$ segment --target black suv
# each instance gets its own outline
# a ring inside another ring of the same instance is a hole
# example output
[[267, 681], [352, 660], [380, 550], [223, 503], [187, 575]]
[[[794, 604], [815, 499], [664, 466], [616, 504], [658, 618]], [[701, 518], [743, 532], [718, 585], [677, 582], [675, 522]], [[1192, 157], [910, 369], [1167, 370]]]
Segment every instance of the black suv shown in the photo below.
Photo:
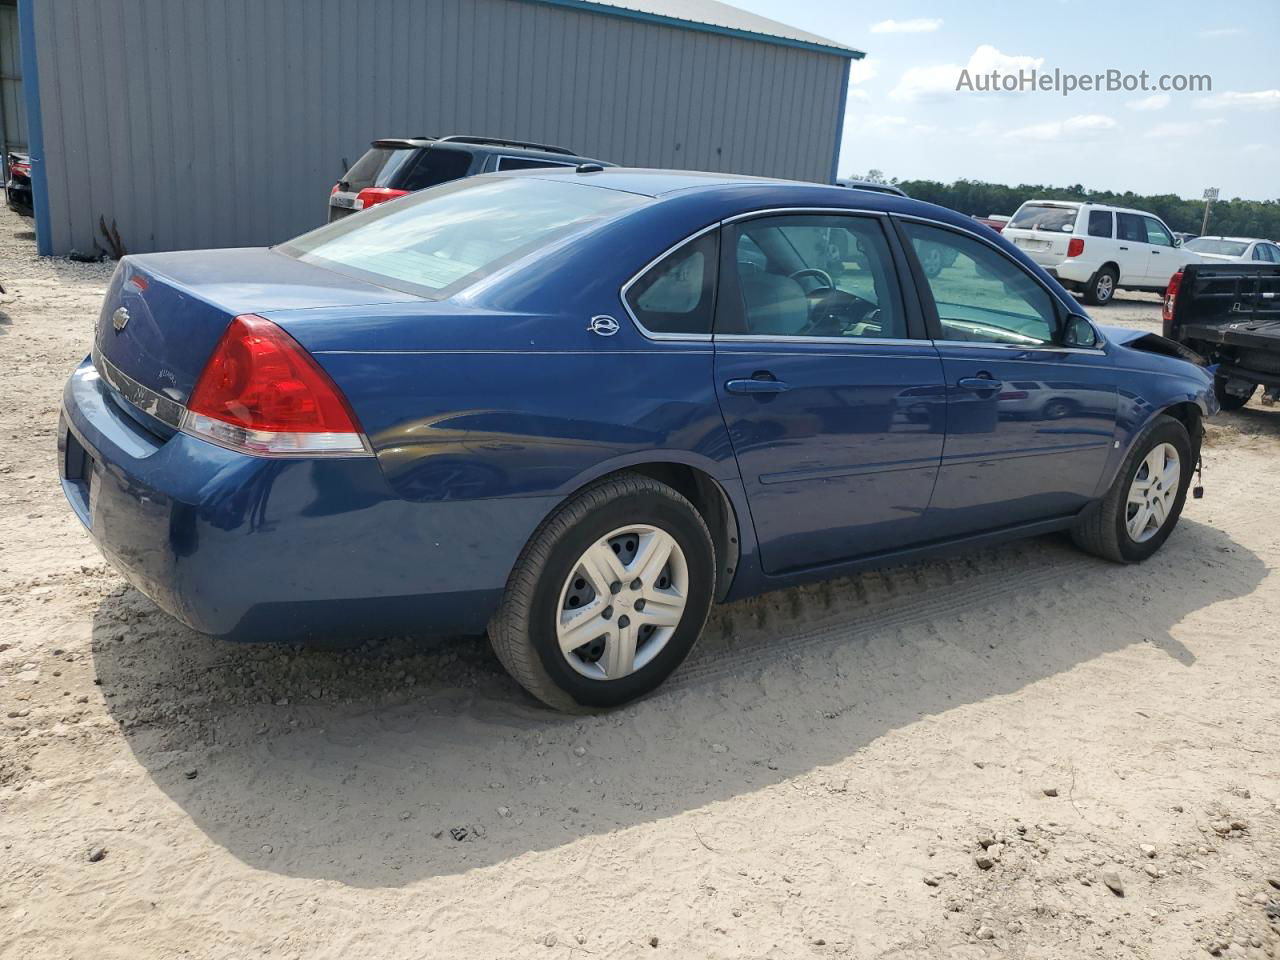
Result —
[[454, 135], [438, 138], [424, 137], [374, 140], [370, 148], [331, 189], [328, 218], [330, 222], [355, 212], [408, 193], [460, 178], [496, 171], [542, 167], [574, 167], [586, 163], [609, 167], [614, 164], [579, 156], [565, 147], [507, 139]]

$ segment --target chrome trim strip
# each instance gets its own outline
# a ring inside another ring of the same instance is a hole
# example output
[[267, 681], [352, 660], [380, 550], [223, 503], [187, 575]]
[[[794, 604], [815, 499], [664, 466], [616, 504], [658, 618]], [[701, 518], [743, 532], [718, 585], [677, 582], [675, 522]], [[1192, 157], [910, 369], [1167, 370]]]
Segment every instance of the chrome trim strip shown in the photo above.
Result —
[[641, 334], [650, 340], [663, 341], [706, 342], [712, 339], [711, 333], [703, 334], [685, 334], [661, 333], [650, 331], [641, 323], [632, 310], [627, 298], [630, 288], [652, 268], [668, 256], [687, 244], [696, 240], [707, 233], [720, 227], [720, 221], [712, 223], [689, 235], [671, 246], [649, 262], [632, 276], [620, 289], [619, 296], [625, 311]]
[[715, 341], [774, 342], [797, 343], [838, 344], [848, 346], [929, 346], [933, 342], [927, 339], [905, 338], [876, 338], [851, 336], [839, 337], [787, 335], [731, 334], [715, 334]]
[[775, 207], [737, 214], [719, 221], [722, 225], [746, 219], [768, 216], [788, 214], [841, 215], [868, 215], [883, 219], [890, 215], [887, 211], [880, 211], [861, 208], [841, 207]]
[[1029, 351], [1059, 353], [1073, 353], [1093, 355], [1105, 355], [1105, 350], [1098, 348], [1065, 347], [1050, 345], [1032, 345], [1012, 344], [978, 341], [936, 339], [929, 341], [938, 347], [956, 347], [1018, 351], [1023, 352]]
[[92, 362], [104, 381], [125, 400], [143, 412], [176, 429], [180, 429], [186, 410], [185, 406], [146, 387], [124, 373], [102, 354], [100, 347], [96, 342], [91, 355]]

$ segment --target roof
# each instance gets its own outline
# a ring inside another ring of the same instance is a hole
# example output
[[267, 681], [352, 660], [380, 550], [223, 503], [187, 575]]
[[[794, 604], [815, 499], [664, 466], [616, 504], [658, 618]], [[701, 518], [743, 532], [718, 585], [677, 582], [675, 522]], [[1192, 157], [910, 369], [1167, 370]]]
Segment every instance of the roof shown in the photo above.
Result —
[[864, 52], [821, 36], [746, 11], [717, 0], [526, 0], [535, 2], [675, 27], [737, 37], [842, 56], [851, 59], [862, 59]]

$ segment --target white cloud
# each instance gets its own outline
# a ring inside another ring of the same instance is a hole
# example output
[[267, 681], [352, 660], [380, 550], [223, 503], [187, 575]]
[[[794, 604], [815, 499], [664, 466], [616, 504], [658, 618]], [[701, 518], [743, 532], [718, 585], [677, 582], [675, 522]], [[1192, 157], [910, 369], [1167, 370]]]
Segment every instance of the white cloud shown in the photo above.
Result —
[[851, 119], [849, 127], [873, 135], [891, 135], [929, 136], [938, 132], [935, 126], [917, 123], [906, 116], [881, 114], [869, 114]]
[[1127, 101], [1126, 106], [1132, 110], [1145, 112], [1150, 111], [1155, 111], [1163, 109], [1169, 105], [1171, 99], [1168, 94], [1155, 94], [1150, 96], [1138, 99]]
[[943, 20], [939, 18], [914, 18], [916, 19], [901, 20], [887, 19], [873, 24], [870, 28], [871, 33], [920, 33], [937, 31], [942, 25]]
[[1196, 99], [1195, 106], [1201, 109], [1230, 109], [1263, 110], [1280, 108], [1280, 88], [1246, 92], [1228, 91]]
[[1223, 27], [1204, 30], [1198, 34], [1203, 38], [1221, 38], [1235, 36], [1245, 33], [1244, 28], [1234, 27]]
[[1194, 122], [1169, 122], [1155, 125], [1146, 132], [1145, 136], [1150, 139], [1185, 139], [1199, 134], [1203, 129], [1201, 124]]
[[905, 72], [889, 95], [891, 99], [906, 102], [941, 99], [955, 92], [962, 71], [967, 70], [971, 76], [998, 71], [1003, 74], [1011, 74], [1023, 70], [1038, 69], [1044, 62], [1044, 58], [1021, 55], [1007, 55], [993, 46], [985, 44], [977, 47], [966, 65], [942, 64], [910, 68]]
[[864, 59], [850, 61], [850, 83], [855, 84], [865, 83], [879, 74], [879, 61], [873, 58], [862, 58]]
[[1031, 125], [1011, 130], [1004, 134], [1004, 138], [1024, 141], [1050, 142], [1067, 139], [1081, 140], [1094, 138], [1119, 126], [1115, 120], [1109, 116], [1097, 114], [1076, 115], [1061, 121], [1054, 121]]
[[870, 102], [871, 98], [867, 91], [857, 88], [849, 89], [848, 99], [852, 102], [856, 102], [865, 103]]

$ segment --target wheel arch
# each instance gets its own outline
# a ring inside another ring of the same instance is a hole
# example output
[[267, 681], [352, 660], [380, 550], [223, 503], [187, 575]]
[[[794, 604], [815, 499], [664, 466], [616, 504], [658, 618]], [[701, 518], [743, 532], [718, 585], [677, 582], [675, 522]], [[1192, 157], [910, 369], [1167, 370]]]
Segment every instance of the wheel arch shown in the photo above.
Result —
[[739, 509], [726, 487], [704, 464], [666, 458], [651, 457], [635, 459], [601, 465], [586, 475], [578, 478], [548, 515], [552, 514], [588, 486], [620, 473], [638, 473], [670, 486], [692, 503], [699, 512], [711, 533], [716, 555], [716, 580], [715, 601], [722, 601], [728, 593], [740, 566], [743, 532]]

